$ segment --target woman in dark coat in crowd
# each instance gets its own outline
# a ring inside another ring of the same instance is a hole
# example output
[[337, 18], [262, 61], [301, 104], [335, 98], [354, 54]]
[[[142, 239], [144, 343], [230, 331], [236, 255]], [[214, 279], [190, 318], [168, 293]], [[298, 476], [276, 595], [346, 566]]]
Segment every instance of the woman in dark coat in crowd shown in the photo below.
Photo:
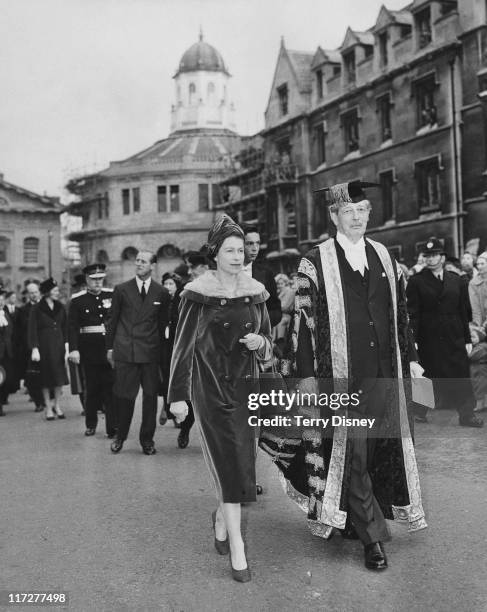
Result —
[[251, 386], [258, 376], [257, 360], [268, 360], [272, 353], [270, 321], [265, 302], [269, 295], [262, 284], [243, 272], [244, 254], [244, 233], [227, 215], [223, 215], [210, 230], [208, 237], [209, 252], [216, 260], [216, 270], [210, 270], [186, 285], [181, 295], [181, 304], [171, 367], [168, 400], [171, 404], [171, 410], [178, 418], [187, 413], [187, 401], [191, 401], [201, 436], [204, 455], [217, 492], [219, 506], [212, 516], [215, 530], [215, 546], [220, 555], [230, 553], [232, 576], [238, 582], [247, 582], [250, 578], [241, 531], [241, 503], [255, 501], [256, 497], [254, 432], [248, 422], [249, 412], [247, 404], [248, 382]]
[[[59, 301], [59, 289], [55, 280], [50, 278], [40, 284], [40, 290], [43, 297], [39, 302], [32, 307], [29, 319], [29, 326], [28, 339], [30, 348], [32, 352], [31, 357], [33, 362], [39, 362], [40, 368], [40, 375], [42, 390], [46, 407], [46, 419], [51, 420], [55, 419], [54, 410], [60, 419], [66, 418], [59, 405], [59, 401], [61, 394], [62, 386], [68, 384], [68, 380], [65, 363], [65, 359], [67, 336], [67, 317], [65, 308]], [[54, 407], [50, 403], [50, 392], [52, 388], [54, 395]]]
[[13, 362], [13, 350], [12, 341], [13, 327], [12, 322], [8, 315], [4, 310], [5, 300], [5, 291], [0, 288], [0, 365], [2, 369], [0, 373], [0, 416], [5, 416], [3, 406], [7, 401], [12, 378]]
[[174, 419], [173, 415], [168, 411], [167, 400], [167, 395], [169, 382], [170, 366], [178, 318], [178, 312], [180, 300], [179, 294], [182, 288], [182, 280], [180, 276], [173, 272], [167, 272], [162, 277], [162, 285], [168, 290], [171, 300], [169, 307], [169, 311], [168, 324], [163, 332], [163, 336], [161, 342], [161, 359], [160, 363], [161, 371], [161, 383], [160, 394], [163, 400], [159, 421], [161, 425], [165, 424], [168, 418]]

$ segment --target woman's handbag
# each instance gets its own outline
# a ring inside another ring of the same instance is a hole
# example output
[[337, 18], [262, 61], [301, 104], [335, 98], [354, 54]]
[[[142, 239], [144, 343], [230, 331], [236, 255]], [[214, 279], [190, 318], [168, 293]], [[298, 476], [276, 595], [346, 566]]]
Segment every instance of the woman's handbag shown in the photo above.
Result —
[[40, 362], [35, 362], [30, 359], [26, 369], [25, 376], [25, 381], [28, 386], [35, 384], [40, 378]]
[[259, 374], [259, 382], [260, 396], [268, 395], [270, 401], [273, 397], [277, 399], [273, 402], [269, 401], [268, 404], [264, 399], [260, 406], [259, 415], [264, 418], [272, 418], [273, 416], [286, 414], [286, 406], [285, 395], [288, 391], [285, 380], [277, 370], [274, 358], [272, 361], [272, 369], [269, 371], [261, 371]]

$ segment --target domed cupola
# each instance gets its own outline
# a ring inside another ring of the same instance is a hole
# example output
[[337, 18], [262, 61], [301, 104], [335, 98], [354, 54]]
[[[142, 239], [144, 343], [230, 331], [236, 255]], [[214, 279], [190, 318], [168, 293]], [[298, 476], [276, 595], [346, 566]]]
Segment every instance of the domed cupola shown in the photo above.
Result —
[[207, 71], [216, 72], [222, 72], [228, 75], [228, 72], [221, 55], [214, 47], [203, 40], [203, 35], [200, 31], [199, 42], [195, 43], [183, 54], [177, 71], [175, 76], [185, 72]]
[[200, 31], [199, 40], [184, 53], [174, 76], [175, 81], [176, 101], [171, 110], [171, 132], [186, 130], [215, 129], [219, 130], [226, 129], [235, 131], [234, 111], [233, 104], [229, 101], [228, 83], [231, 76], [220, 53], [211, 45], [203, 40], [203, 35]]

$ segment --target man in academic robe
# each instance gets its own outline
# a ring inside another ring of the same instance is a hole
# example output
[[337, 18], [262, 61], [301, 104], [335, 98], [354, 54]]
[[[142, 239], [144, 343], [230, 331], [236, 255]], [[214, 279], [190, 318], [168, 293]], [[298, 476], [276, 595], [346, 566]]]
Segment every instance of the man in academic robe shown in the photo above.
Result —
[[[307, 510], [309, 526], [315, 535], [328, 538], [338, 529], [344, 537], [362, 540], [365, 565], [370, 570], [383, 570], [388, 566], [383, 543], [391, 538], [385, 519], [401, 519], [409, 523], [409, 530], [415, 531], [426, 527], [407, 409], [409, 388], [403, 379], [422, 374], [408, 325], [404, 288], [399, 267], [382, 244], [364, 238], [371, 206], [363, 189], [374, 184], [355, 181], [327, 188], [331, 218], [337, 229], [336, 235], [315, 247], [301, 260], [298, 271], [296, 301], [287, 354], [282, 363], [282, 373], [295, 379], [288, 382], [302, 393], [340, 393], [345, 398], [338, 409], [332, 409], [320, 401], [302, 408], [306, 414], [320, 418], [331, 418], [327, 427], [306, 427], [301, 432], [281, 430], [277, 434], [270, 429], [262, 431], [260, 444], [274, 459], [285, 480], [288, 494]], [[373, 426], [331, 425], [332, 416], [356, 419], [354, 423], [373, 420]]]

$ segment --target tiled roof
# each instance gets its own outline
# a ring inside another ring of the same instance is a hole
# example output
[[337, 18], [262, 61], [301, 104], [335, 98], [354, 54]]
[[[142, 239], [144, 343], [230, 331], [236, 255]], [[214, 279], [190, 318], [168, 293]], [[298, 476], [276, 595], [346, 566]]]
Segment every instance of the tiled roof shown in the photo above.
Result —
[[312, 76], [311, 69], [311, 64], [315, 53], [309, 53], [305, 52], [288, 50], [287, 52], [290, 60], [294, 68], [298, 82], [299, 90], [302, 92], [307, 92], [311, 91]]
[[196, 130], [191, 132], [185, 131], [175, 132], [166, 139], [161, 140], [144, 150], [124, 160], [112, 162], [111, 166], [121, 167], [126, 166], [141, 165], [147, 162], [154, 163], [177, 163], [188, 159], [192, 161], [209, 162], [221, 161], [225, 155], [233, 155], [241, 149], [239, 136], [231, 132], [222, 130]]

